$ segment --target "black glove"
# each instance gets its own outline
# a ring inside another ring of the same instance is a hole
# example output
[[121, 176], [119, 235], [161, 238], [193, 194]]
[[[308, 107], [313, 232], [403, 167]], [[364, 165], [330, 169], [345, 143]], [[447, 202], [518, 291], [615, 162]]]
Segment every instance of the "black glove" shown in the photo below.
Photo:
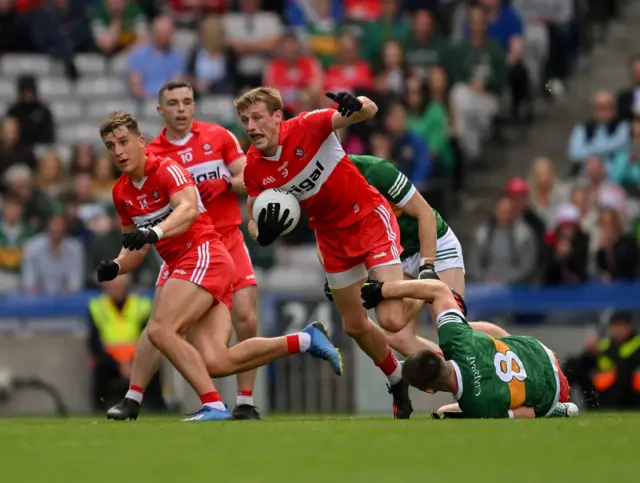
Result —
[[354, 96], [348, 93], [343, 91], [336, 94], [329, 92], [325, 93], [326, 97], [332, 100], [338, 104], [337, 111], [344, 117], [350, 117], [353, 113], [361, 110], [363, 106], [362, 102]]
[[153, 244], [159, 240], [157, 233], [153, 230], [149, 228], [137, 228], [137, 229], [124, 235], [123, 240], [123, 247], [132, 251], [142, 249], [147, 244]]
[[120, 268], [119, 264], [112, 260], [102, 260], [98, 265], [96, 269], [97, 278], [98, 282], [110, 281], [116, 278], [120, 272]]
[[370, 309], [375, 307], [384, 299], [382, 295], [382, 289], [383, 283], [376, 280], [367, 280], [363, 285], [361, 289], [361, 297], [364, 302], [362, 304], [366, 309]]
[[328, 283], [328, 281], [326, 278], [324, 288], [324, 293], [328, 300], [332, 302], [334, 301], [334, 300], [331, 289]]
[[462, 412], [448, 411], [446, 411], [442, 414], [441, 415], [436, 412], [438, 411], [433, 411], [431, 414], [432, 419], [438, 420], [451, 419], [463, 419], [464, 417]]
[[432, 280], [440, 280], [436, 272], [435, 271], [434, 264], [427, 263], [420, 266], [418, 272], [418, 279], [421, 280], [429, 279]]
[[462, 296], [452, 288], [451, 287], [451, 291], [461, 311], [466, 318], [467, 315], [467, 307], [465, 302]]
[[262, 208], [257, 221], [258, 233], [257, 242], [262, 246], [267, 246], [271, 244], [287, 229], [293, 224], [293, 218], [288, 220], [290, 211], [286, 208], [280, 217], [280, 203], [268, 203], [266, 208]]

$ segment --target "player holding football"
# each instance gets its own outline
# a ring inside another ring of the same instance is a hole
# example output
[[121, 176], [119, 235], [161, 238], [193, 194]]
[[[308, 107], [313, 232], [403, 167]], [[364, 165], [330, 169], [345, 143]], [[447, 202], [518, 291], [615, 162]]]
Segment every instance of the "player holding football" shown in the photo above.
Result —
[[[337, 105], [337, 110], [325, 109], [304, 113], [284, 122], [282, 99], [278, 90], [262, 87], [247, 92], [235, 101], [235, 106], [252, 145], [248, 152], [244, 178], [249, 198], [249, 233], [260, 245], [270, 245], [291, 223], [287, 210], [280, 214], [280, 204], [270, 203], [254, 221], [252, 214], [254, 198], [268, 188], [281, 188], [295, 195], [310, 217], [310, 227], [315, 231], [328, 281], [345, 330], [369, 356], [388, 378], [390, 390], [394, 400], [394, 418], [408, 419], [412, 411], [407, 385], [402, 379], [400, 366], [386, 340], [383, 330], [371, 321], [360, 303], [360, 287], [369, 274], [382, 280], [402, 280], [398, 224], [386, 200], [364, 178], [346, 156], [334, 131], [352, 124], [370, 119], [376, 115], [377, 105], [365, 97], [356, 98], [347, 93], [327, 94]], [[391, 332], [399, 332], [405, 326], [404, 307], [401, 299], [382, 302], [376, 310], [377, 319], [381, 327]]]
[[[97, 268], [98, 281], [107, 281], [138, 268], [152, 243], [167, 265], [168, 274], [164, 284], [156, 289], [153, 313], [139, 340], [133, 366], [139, 364], [141, 355], [153, 353], [153, 347], [166, 356], [200, 396], [202, 407], [191, 420], [224, 420], [232, 417], [210, 379], [250, 370], [288, 354], [303, 352], [329, 361], [338, 375], [342, 372], [342, 364], [339, 352], [330, 342], [320, 323], [312, 324], [302, 332], [289, 336], [270, 339], [254, 338], [228, 348], [231, 331], [232, 284], [235, 280], [235, 266], [202, 205], [193, 179], [181, 165], [169, 159], [145, 153], [145, 142], [135, 118], [125, 112], [116, 112], [109, 115], [100, 125], [100, 134], [111, 159], [124, 173], [113, 187], [113, 199], [123, 225], [123, 249], [115, 260], [102, 261]], [[110, 419], [136, 419], [144, 389], [133, 382], [125, 398], [107, 413]], [[186, 334], [189, 342], [182, 337]]]
[[[237, 195], [246, 194], [242, 174], [246, 161], [245, 155], [234, 135], [219, 125], [200, 122], [194, 119], [195, 102], [193, 88], [186, 82], [173, 80], [162, 86], [158, 93], [158, 112], [164, 120], [166, 125], [161, 134], [147, 145], [146, 151], [179, 162], [193, 176], [208, 214], [234, 262], [236, 269], [236, 279], [233, 283], [232, 321], [239, 342], [258, 336], [256, 306], [257, 299], [256, 280], [251, 261], [242, 234], [238, 228], [242, 220]], [[236, 375], [238, 392], [233, 418], [239, 420], [260, 418], [253, 401], [253, 393], [256, 370]], [[157, 351], [139, 356], [131, 377], [132, 381], [137, 381], [138, 386], [145, 387], [159, 366], [160, 356]], [[161, 288], [166, 282], [166, 264], [160, 271], [157, 286]]]
[[452, 292], [446, 284], [437, 280], [427, 280], [384, 282], [369, 280], [362, 287], [361, 294], [365, 307], [372, 308], [384, 300], [410, 298], [430, 302], [433, 317], [437, 322], [440, 347], [445, 357], [432, 350], [424, 350], [410, 356], [403, 364], [402, 376], [412, 386], [429, 393], [450, 392], [458, 402], [459, 408], [454, 405], [439, 409], [438, 414], [458, 410], [464, 418], [510, 418], [573, 417], [579, 413], [576, 405], [568, 402], [570, 389], [566, 378], [562, 372], [555, 354], [535, 338], [526, 336], [510, 336], [494, 338], [471, 328], [461, 310], [465, 303], [460, 296]]

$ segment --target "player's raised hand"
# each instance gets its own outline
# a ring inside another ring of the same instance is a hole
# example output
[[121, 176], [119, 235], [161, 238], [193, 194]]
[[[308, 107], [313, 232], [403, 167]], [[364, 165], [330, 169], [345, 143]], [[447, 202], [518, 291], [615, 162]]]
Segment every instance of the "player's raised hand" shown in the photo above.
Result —
[[138, 228], [133, 231], [124, 235], [123, 240], [123, 247], [132, 251], [142, 249], [147, 244], [151, 244], [155, 243], [159, 240], [159, 236], [153, 229], [147, 228]]
[[427, 263], [420, 266], [418, 273], [418, 279], [421, 280], [429, 279], [432, 280], [440, 280], [437, 274], [435, 271], [434, 264]]
[[102, 282], [114, 280], [118, 275], [120, 271], [120, 265], [116, 262], [112, 260], [102, 260], [98, 265], [96, 269], [96, 273], [98, 282]]
[[382, 290], [383, 282], [375, 280], [367, 280], [363, 285], [361, 289], [361, 297], [363, 301], [363, 305], [366, 309], [370, 309], [376, 307], [384, 298], [382, 294]]
[[231, 181], [225, 175], [224, 177], [204, 181], [198, 184], [197, 187], [203, 202], [208, 203], [221, 194], [231, 189]]
[[361, 110], [363, 106], [362, 102], [354, 96], [347, 92], [343, 91], [336, 94], [328, 92], [324, 95], [338, 104], [337, 111], [344, 117], [350, 117], [352, 114]]
[[266, 208], [262, 209], [257, 220], [258, 234], [256, 241], [262, 246], [267, 246], [271, 244], [286, 230], [293, 224], [293, 218], [289, 219], [290, 210], [286, 208], [280, 216], [280, 203], [268, 203]]

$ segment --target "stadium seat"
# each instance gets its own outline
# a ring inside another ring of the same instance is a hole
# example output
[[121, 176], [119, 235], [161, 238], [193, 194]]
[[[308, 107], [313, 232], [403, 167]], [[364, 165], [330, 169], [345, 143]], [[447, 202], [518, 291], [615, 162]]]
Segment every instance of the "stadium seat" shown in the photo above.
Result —
[[69, 98], [72, 94], [72, 87], [69, 81], [63, 77], [43, 77], [38, 80], [38, 85], [39, 95], [46, 100], [56, 100]]
[[197, 101], [196, 106], [198, 110], [198, 117], [201, 117], [203, 121], [211, 121], [223, 124], [231, 123], [236, 121], [237, 114], [233, 106], [233, 96], [212, 96], [210, 97], [205, 97]]
[[0, 98], [3, 102], [10, 103], [15, 102], [17, 93], [16, 84], [13, 80], [8, 79], [0, 78]]
[[134, 116], [138, 116], [138, 107], [136, 102], [126, 98], [115, 98], [110, 100], [89, 102], [86, 106], [86, 113], [89, 119], [101, 120], [110, 112], [122, 110], [129, 112]]
[[46, 76], [50, 74], [52, 69], [52, 61], [48, 56], [44, 55], [14, 54], [9, 54], [2, 57], [1, 62], [3, 76], [12, 77], [17, 77], [23, 75], [31, 74], [35, 76]]
[[106, 77], [104, 78], [82, 78], [78, 81], [76, 91], [79, 97], [88, 100], [99, 98], [108, 98], [119, 97], [128, 92], [127, 85], [124, 79], [117, 77]]
[[56, 122], [72, 122], [81, 120], [83, 113], [83, 107], [81, 102], [69, 99], [64, 101], [55, 101], [50, 104], [50, 106]]
[[73, 144], [80, 142], [87, 142], [99, 147], [101, 143], [99, 132], [99, 125], [95, 123], [73, 123], [59, 127], [57, 138], [60, 143]]
[[127, 66], [128, 58], [127, 54], [122, 53], [117, 55], [112, 58], [109, 64], [109, 70], [111, 75], [118, 76], [124, 76], [127, 71]]
[[80, 54], [75, 57], [75, 65], [79, 72], [84, 76], [100, 76], [105, 75], [107, 68], [107, 64], [105, 58], [98, 54]]
[[192, 49], [195, 44], [197, 40], [197, 33], [191, 30], [185, 29], [179, 29], [175, 32], [174, 41], [174, 46], [186, 54]]

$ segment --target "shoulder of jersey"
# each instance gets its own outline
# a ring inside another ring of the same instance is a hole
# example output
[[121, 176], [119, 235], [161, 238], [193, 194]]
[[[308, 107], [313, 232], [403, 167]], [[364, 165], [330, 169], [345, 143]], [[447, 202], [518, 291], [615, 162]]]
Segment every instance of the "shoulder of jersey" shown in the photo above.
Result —
[[145, 148], [145, 152], [152, 152], [157, 149], [161, 147], [162, 139], [162, 134], [160, 134], [151, 141], [149, 142]]

